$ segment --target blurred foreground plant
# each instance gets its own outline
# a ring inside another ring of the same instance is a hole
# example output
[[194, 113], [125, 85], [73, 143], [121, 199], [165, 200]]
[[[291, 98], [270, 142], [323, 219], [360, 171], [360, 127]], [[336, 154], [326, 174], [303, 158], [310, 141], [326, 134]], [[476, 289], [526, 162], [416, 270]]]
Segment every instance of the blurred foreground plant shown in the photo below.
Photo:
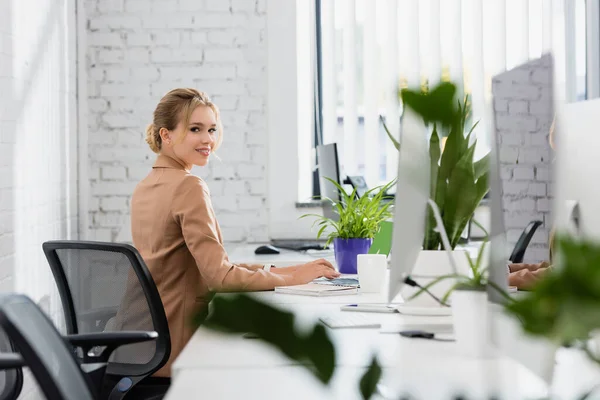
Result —
[[[309, 330], [298, 330], [295, 326], [295, 317], [293, 313], [281, 310], [266, 303], [244, 294], [228, 296], [217, 296], [212, 300], [211, 311], [207, 319], [205, 313], [199, 313], [194, 322], [196, 326], [201, 325], [213, 330], [229, 334], [249, 334], [276, 348], [290, 359], [296, 361], [308, 369], [324, 384], [329, 384], [334, 373], [336, 356], [335, 348], [325, 327], [320, 324], [316, 324]], [[369, 367], [359, 382], [359, 389], [364, 399], [370, 399], [376, 390], [382, 371], [377, 360], [374, 356]]]

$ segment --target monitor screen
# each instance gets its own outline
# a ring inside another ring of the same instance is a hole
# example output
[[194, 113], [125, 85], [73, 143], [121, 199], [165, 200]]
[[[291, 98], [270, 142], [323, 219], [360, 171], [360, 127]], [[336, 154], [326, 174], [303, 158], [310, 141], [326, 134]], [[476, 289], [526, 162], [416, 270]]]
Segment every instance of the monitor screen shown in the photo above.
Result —
[[341, 185], [340, 174], [339, 159], [336, 143], [316, 146], [318, 165], [320, 191], [322, 198], [327, 199], [323, 201], [323, 210], [324, 216], [334, 219], [337, 219], [337, 214], [333, 212], [331, 201], [336, 202], [341, 201], [339, 190], [329, 181], [326, 178], [330, 179]]

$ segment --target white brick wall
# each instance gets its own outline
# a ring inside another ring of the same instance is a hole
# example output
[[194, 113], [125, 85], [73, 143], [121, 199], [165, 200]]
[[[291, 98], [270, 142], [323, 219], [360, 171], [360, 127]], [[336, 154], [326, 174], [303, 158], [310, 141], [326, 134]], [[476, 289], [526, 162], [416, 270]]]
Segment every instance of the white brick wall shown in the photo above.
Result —
[[551, 205], [552, 193], [552, 167], [551, 160], [553, 156], [548, 141], [548, 135], [553, 116], [552, 108], [551, 59], [547, 56], [500, 75], [493, 80], [494, 106], [499, 145], [505, 221], [509, 248], [513, 248], [523, 229], [531, 220], [538, 219], [544, 223], [535, 234], [525, 255], [525, 262], [537, 262], [549, 259], [548, 246], [549, 233], [552, 227]]
[[100, 240], [130, 241], [129, 198], [136, 184], [149, 172], [155, 157], [144, 142], [143, 133], [161, 96], [173, 88], [190, 86], [208, 93], [221, 109], [225, 132], [224, 142], [219, 154], [221, 161], [213, 159], [207, 168], [194, 170], [197, 174], [206, 179], [213, 195], [213, 204], [221, 224], [226, 241], [263, 241], [268, 239], [266, 186], [266, 55], [265, 32], [267, 19], [264, 0], [86, 0], [89, 41], [87, 54], [89, 97], [90, 237]]
[[[77, 236], [77, 185], [76, 164], [77, 146], [76, 129], [75, 0], [7, 0], [0, 3], [0, 292], [20, 292], [32, 297], [60, 326], [62, 313], [53, 278], [41, 247], [42, 242], [53, 239], [65, 239]], [[28, 377], [21, 398], [41, 398]]]

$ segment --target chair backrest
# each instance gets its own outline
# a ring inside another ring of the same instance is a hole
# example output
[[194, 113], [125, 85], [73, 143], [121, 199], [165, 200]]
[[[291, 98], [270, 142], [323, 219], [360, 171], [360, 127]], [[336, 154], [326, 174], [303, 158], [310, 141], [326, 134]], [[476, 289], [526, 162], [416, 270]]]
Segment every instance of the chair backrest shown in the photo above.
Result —
[[538, 220], [534, 220], [529, 223], [525, 228], [521, 234], [509, 258], [512, 263], [522, 263], [523, 261], [526, 250], [534, 234], [537, 229], [543, 222]]
[[93, 399], [92, 391], [73, 354], [51, 321], [34, 302], [24, 295], [14, 294], [1, 294], [0, 299], [0, 324], [14, 344], [37, 381], [40, 388], [47, 399], [84, 400]]
[[[23, 383], [23, 373], [21, 368], [15, 368], [13, 369], [0, 370], [0, 400], [12, 400], [17, 399], [22, 389]], [[4, 331], [5, 330], [0, 329], [0, 352], [5, 353], [13, 353], [16, 351], [11, 341]]]
[[107, 374], [122, 376], [143, 376], [154, 372], [164, 365], [169, 358], [171, 346], [168, 326], [164, 308], [156, 285], [138, 251], [128, 244], [81, 241], [50, 241], [43, 244], [43, 249], [51, 268], [58, 287], [65, 315], [67, 333], [82, 333], [130, 330], [158, 332], [159, 337], [157, 341], [123, 346], [114, 351], [107, 367]]

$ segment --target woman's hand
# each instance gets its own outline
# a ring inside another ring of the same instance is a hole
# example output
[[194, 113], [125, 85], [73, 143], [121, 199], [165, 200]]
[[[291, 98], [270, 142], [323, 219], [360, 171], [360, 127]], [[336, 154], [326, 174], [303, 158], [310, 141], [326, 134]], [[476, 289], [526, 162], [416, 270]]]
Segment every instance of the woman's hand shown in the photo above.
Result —
[[[291, 267], [283, 268], [278, 272], [291, 275], [293, 278], [294, 284], [303, 284], [308, 283], [315, 279], [322, 277], [332, 279], [340, 276], [340, 273], [336, 271], [332, 264], [328, 261], [324, 259], [317, 259], [319, 260], [312, 261], [308, 263]], [[290, 271], [290, 273], [284, 270]]]

